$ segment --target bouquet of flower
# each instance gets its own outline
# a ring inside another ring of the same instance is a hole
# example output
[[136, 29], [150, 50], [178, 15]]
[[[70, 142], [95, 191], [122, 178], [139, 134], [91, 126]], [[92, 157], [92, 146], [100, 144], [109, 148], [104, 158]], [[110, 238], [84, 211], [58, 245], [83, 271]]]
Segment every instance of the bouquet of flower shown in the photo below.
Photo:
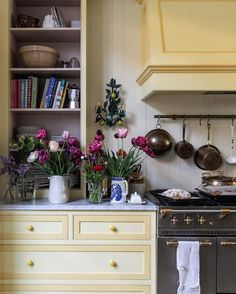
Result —
[[104, 136], [102, 131], [98, 130], [95, 137], [91, 143], [88, 147], [88, 153], [82, 156], [82, 165], [81, 163], [82, 174], [89, 186], [89, 202], [96, 203], [100, 202], [104, 192], [102, 187], [102, 183], [106, 175], [106, 171], [107, 163], [104, 156], [103, 145]]
[[13, 201], [14, 199], [15, 201], [15, 195], [13, 195], [13, 190], [16, 187], [18, 179], [24, 176], [26, 176], [25, 175], [29, 169], [29, 164], [21, 164], [23, 163], [18, 164], [12, 156], [8, 157], [0, 156], [1, 169], [0, 170], [0, 175], [7, 174], [9, 175], [9, 185], [4, 197], [4, 200], [8, 194], [8, 192]]
[[148, 146], [148, 139], [143, 136], [139, 136], [131, 140], [132, 145], [128, 152], [125, 151], [123, 145], [123, 140], [127, 137], [128, 133], [128, 129], [121, 128], [113, 135], [117, 140], [118, 146], [118, 150], [117, 152], [106, 150], [105, 152], [105, 156], [107, 163], [107, 174], [111, 177], [127, 177], [136, 170], [145, 158], [142, 158], [141, 153], [145, 153], [147, 156], [154, 157], [154, 153]]
[[76, 138], [70, 136], [69, 131], [64, 131], [59, 141], [52, 140], [48, 141], [46, 138], [47, 134], [45, 129], [41, 129], [36, 133], [36, 137], [40, 142], [39, 148], [31, 152], [27, 160], [30, 163], [34, 166], [39, 167], [43, 172], [46, 176], [62, 175], [62, 176], [71, 174], [78, 170], [80, 166], [82, 153], [80, 149], [79, 142]]

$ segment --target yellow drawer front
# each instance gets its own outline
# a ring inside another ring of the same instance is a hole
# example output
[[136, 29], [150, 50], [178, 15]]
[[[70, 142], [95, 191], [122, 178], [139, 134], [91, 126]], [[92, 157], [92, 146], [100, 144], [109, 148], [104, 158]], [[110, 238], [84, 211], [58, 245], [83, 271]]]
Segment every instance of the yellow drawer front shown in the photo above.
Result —
[[35, 294], [59, 294], [57, 293], [66, 294], [100, 294], [104, 293], [111, 294], [150, 294], [150, 286], [143, 286], [115, 285], [59, 285], [0, 285], [0, 294], [28, 294], [33, 292]]
[[74, 216], [74, 239], [77, 240], [81, 239], [100, 240], [146, 240], [150, 239], [150, 216], [126, 216], [128, 215], [120, 216], [109, 215], [101, 216], [94, 215], [85, 216], [81, 216], [77, 215], [79, 216]]
[[0, 215], [0, 239], [11, 239], [40, 240], [63, 240], [67, 239], [67, 216], [63, 216], [57, 215], [58, 216], [46, 215]]
[[110, 279], [148, 279], [150, 275], [149, 271], [150, 257], [150, 246], [101, 246], [97, 245], [85, 246], [62, 245], [57, 246], [51, 245], [2, 245], [0, 248], [0, 278], [7, 279], [15, 278], [20, 279]]

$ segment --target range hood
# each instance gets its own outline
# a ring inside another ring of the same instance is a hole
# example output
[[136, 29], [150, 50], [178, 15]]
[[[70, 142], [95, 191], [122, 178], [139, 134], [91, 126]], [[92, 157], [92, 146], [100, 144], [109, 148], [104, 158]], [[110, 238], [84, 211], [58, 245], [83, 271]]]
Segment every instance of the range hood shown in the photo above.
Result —
[[180, 94], [198, 93], [205, 94], [236, 94], [236, 0], [136, 0], [142, 8], [142, 56], [141, 56], [142, 68], [141, 73], [137, 80], [142, 89], [142, 98], [145, 99], [154, 94]]

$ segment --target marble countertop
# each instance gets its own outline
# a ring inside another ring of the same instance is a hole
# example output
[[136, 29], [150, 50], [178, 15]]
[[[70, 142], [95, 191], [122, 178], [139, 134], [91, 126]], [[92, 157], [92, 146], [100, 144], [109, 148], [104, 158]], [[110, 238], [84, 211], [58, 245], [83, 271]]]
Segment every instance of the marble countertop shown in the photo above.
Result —
[[24, 201], [13, 203], [8, 203], [1, 200], [0, 203], [0, 210], [39, 210], [37, 211], [44, 210], [69, 211], [84, 211], [88, 210], [95, 211], [105, 210], [114, 211], [157, 211], [157, 206], [153, 204], [153, 203], [146, 199], [144, 204], [132, 204], [128, 203], [122, 204], [111, 204], [109, 201], [98, 204], [90, 204], [86, 199], [75, 200], [62, 204], [54, 204], [49, 202], [47, 198], [40, 199], [29, 201]]

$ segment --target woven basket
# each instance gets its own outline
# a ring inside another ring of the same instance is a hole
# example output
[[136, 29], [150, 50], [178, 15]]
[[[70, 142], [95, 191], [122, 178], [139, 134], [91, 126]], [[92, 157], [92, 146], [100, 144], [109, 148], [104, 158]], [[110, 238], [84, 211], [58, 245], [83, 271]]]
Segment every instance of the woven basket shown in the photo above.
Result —
[[48, 68], [55, 67], [58, 61], [59, 57], [59, 55], [56, 50], [50, 47], [35, 45], [30, 45], [28, 46], [24, 46], [19, 49], [19, 54], [25, 66], [25, 67], [40, 68]]

